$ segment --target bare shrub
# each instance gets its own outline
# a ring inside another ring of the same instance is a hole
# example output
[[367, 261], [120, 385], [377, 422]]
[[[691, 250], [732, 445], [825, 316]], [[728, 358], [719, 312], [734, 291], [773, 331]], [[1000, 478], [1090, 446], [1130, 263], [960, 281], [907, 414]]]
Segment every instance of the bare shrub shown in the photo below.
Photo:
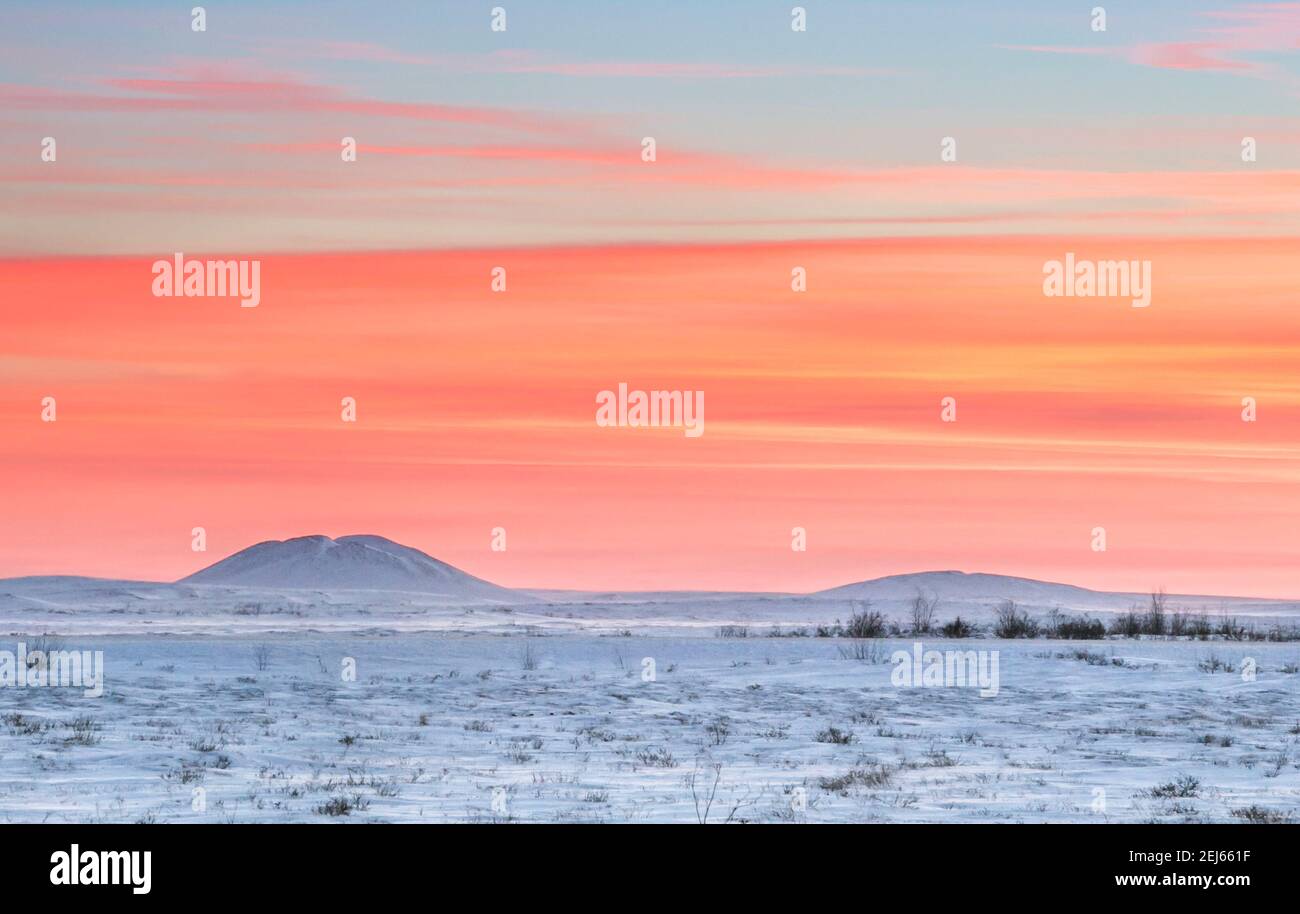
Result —
[[1216, 654], [1212, 652], [1206, 657], [1197, 662], [1197, 666], [1200, 671], [1210, 673], [1214, 673], [1222, 670], [1229, 673], [1235, 672], [1234, 666], [1230, 661], [1226, 661], [1222, 659]]
[[1300, 641], [1300, 626], [1292, 625], [1288, 626], [1276, 625], [1264, 635], [1264, 639], [1271, 642], [1287, 642]]
[[715, 746], [722, 746], [726, 741], [730, 734], [730, 724], [726, 719], [721, 718], [705, 726], [705, 730], [709, 737], [710, 743]]
[[823, 743], [843, 745], [847, 745], [852, 743], [856, 740], [854, 736], [851, 732], [841, 730], [833, 726], [828, 726], [827, 728], [817, 733], [814, 737], [815, 741]]
[[841, 659], [849, 659], [857, 661], [878, 664], [884, 662], [884, 649], [880, 642], [875, 640], [855, 640], [849, 645], [839, 645], [838, 650]]
[[1214, 633], [1228, 640], [1241, 641], [1247, 639], [1248, 631], [1246, 626], [1239, 623], [1236, 617], [1224, 615], [1220, 620]]
[[954, 619], [944, 624], [940, 630], [944, 637], [956, 639], [967, 638], [974, 636], [975, 632], [974, 626], [963, 620], [957, 615]]
[[842, 775], [820, 778], [817, 785], [824, 790], [844, 794], [853, 786], [859, 786], [871, 789], [887, 787], [893, 782], [894, 770], [884, 765], [874, 764], [870, 766], [854, 768]]
[[1253, 824], [1288, 824], [1293, 820], [1290, 813], [1265, 809], [1256, 805], [1231, 810], [1230, 814], [1234, 817]]
[[701, 768], [697, 761], [696, 769], [685, 779], [691, 793], [698, 823], [707, 824], [709, 815], [720, 783], [722, 767], [721, 763], [713, 763], [707, 766], [707, 770], [712, 772], [712, 784], [703, 783], [697, 784], [700, 780]]
[[910, 613], [913, 634], [925, 634], [931, 631], [934, 615], [939, 603], [938, 595], [927, 595], [918, 589], [911, 602]]
[[538, 665], [538, 657], [535, 648], [531, 639], [525, 639], [521, 652], [520, 661], [521, 668], [526, 671], [533, 671], [537, 669]]
[[1053, 608], [1044, 627], [1044, 634], [1050, 639], [1075, 640], [1099, 640], [1105, 637], [1106, 629], [1102, 621], [1086, 617], [1076, 617], [1066, 616]]
[[1066, 657], [1084, 662], [1094, 666], [1106, 666], [1111, 665], [1111, 659], [1104, 654], [1091, 652], [1086, 649], [1075, 649], [1069, 654], [1057, 654], [1058, 657]]
[[1188, 775], [1183, 775], [1173, 781], [1153, 787], [1144, 793], [1149, 797], [1156, 799], [1187, 798], [1195, 798], [1199, 796], [1200, 782], [1198, 778]]
[[674, 768], [679, 764], [668, 748], [642, 748], [637, 751], [636, 758], [641, 764], [647, 767]]
[[855, 601], [848, 623], [843, 628], [842, 633], [844, 637], [859, 639], [879, 638], [885, 635], [886, 621], [883, 615], [879, 612], [869, 611], [869, 603]]
[[1143, 623], [1142, 619], [1135, 610], [1131, 610], [1126, 613], [1120, 614], [1113, 619], [1109, 630], [1111, 634], [1131, 638], [1135, 638], [1143, 633]]
[[[708, 824], [717, 794], [723, 768], [721, 763], [705, 761], [697, 758], [693, 771], [683, 779], [690, 790], [695, 809], [698, 824]], [[737, 820], [737, 814], [742, 808], [753, 805], [756, 800], [752, 799], [750, 792], [746, 791], [745, 795], [732, 804], [722, 822], [728, 824]]]
[[319, 814], [333, 816], [348, 816], [354, 811], [364, 811], [369, 805], [369, 801], [363, 798], [358, 794], [354, 794], [350, 797], [344, 796], [332, 798], [327, 802], [316, 807], [315, 811]]
[[1167, 597], [1164, 589], [1160, 588], [1150, 594], [1150, 602], [1146, 614], [1143, 627], [1144, 633], [1154, 635], [1164, 635], [1166, 631], [1166, 613]]
[[45, 720], [30, 718], [19, 712], [12, 712], [0, 718], [13, 735], [37, 736], [54, 728], [54, 722]]
[[1039, 624], [1018, 608], [1015, 602], [1011, 600], [1006, 600], [997, 608], [994, 626], [994, 635], [1001, 639], [1033, 638], [1039, 634]]
[[1184, 611], [1176, 611], [1170, 616], [1169, 634], [1173, 636], [1194, 638], [1205, 641], [1212, 633], [1211, 626], [1205, 613], [1194, 614]]
[[90, 716], [80, 716], [69, 722], [70, 735], [64, 739], [64, 745], [72, 745], [91, 746], [101, 742], [99, 732], [103, 727]]

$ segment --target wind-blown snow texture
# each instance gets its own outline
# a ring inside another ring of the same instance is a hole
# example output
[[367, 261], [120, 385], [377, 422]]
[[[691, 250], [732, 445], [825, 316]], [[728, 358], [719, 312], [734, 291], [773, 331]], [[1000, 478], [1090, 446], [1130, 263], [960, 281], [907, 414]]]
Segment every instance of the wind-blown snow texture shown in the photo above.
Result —
[[[700, 791], [720, 780], [709, 821], [819, 822], [1232, 821], [1251, 807], [1279, 817], [1300, 813], [1300, 695], [1294, 670], [1300, 645], [1125, 641], [1096, 643], [927, 641], [926, 647], [1000, 650], [999, 696], [983, 699], [971, 688], [894, 688], [889, 664], [846, 659], [833, 639], [395, 635], [66, 639], [65, 646], [105, 651], [108, 685], [100, 701], [66, 690], [13, 689], [0, 720], [0, 820], [214, 822], [281, 821], [698, 821], [687, 778], [696, 771]], [[1259, 663], [1256, 681], [1198, 666], [1214, 655], [1239, 667], [1247, 654]], [[356, 661], [356, 682], [339, 677], [346, 657]], [[882, 654], [912, 647], [909, 640], [881, 643]], [[644, 657], [655, 662], [655, 681], [642, 678]], [[826, 742], [832, 726], [850, 742]]]
[[[1081, 642], [920, 637], [925, 649], [997, 651], [1001, 683], [996, 697], [968, 688], [900, 688], [891, 682], [890, 652], [912, 649], [914, 638], [859, 642], [835, 638], [766, 636], [841, 620], [864, 600], [901, 622], [917, 589], [939, 596], [939, 623], [957, 615], [986, 625], [998, 601], [1014, 598], [1032, 613], [1123, 611], [1146, 598], [1012, 578], [944, 572], [896, 576], [807, 595], [691, 593], [598, 594], [509, 591], [380, 537], [311, 537], [259, 544], [174, 584], [43, 576], [0, 581], [0, 650], [50, 633], [61, 649], [104, 651], [106, 680], [102, 699], [68, 688], [7, 688], [0, 723], [0, 821], [700, 821], [1237, 821], [1245, 817], [1300, 818], [1300, 644], [1148, 639]], [[1230, 614], [1262, 624], [1297, 621], [1295, 602], [1170, 596], [1168, 608]], [[696, 804], [717, 779], [716, 800], [706, 813]], [[748, 637], [718, 637], [723, 626], [741, 626]]]

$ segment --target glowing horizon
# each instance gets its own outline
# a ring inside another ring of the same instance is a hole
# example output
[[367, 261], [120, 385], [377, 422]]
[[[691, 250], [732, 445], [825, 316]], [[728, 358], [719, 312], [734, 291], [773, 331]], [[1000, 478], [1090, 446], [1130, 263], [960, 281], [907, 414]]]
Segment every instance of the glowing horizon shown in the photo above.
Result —
[[[1135, 310], [1124, 300], [1043, 298], [1040, 264], [1064, 252], [1064, 239], [931, 239], [512, 250], [507, 293], [492, 293], [489, 273], [503, 251], [265, 256], [262, 306], [242, 310], [234, 299], [154, 299], [149, 258], [44, 259], [0, 262], [2, 280], [22, 298], [44, 289], [45, 307], [19, 314], [7, 350], [6, 471], [16, 486], [0, 551], [0, 575], [63, 571], [172, 580], [256, 541], [306, 534], [381, 533], [505, 586], [605, 589], [812, 590], [908, 569], [963, 568], [1113, 589], [1294, 597], [1292, 520], [1300, 503], [1300, 392], [1286, 382], [1300, 335], [1289, 284], [1300, 241], [1144, 240], [1140, 249], [1158, 265], [1153, 306]], [[707, 392], [706, 434], [691, 440], [678, 429], [597, 428], [595, 394], [619, 383]], [[1239, 397], [1257, 395], [1263, 421], [1242, 423]], [[57, 393], [58, 422], [36, 422], [41, 397]], [[1139, 242], [1069, 242], [1098, 256]], [[189, 552], [189, 529], [207, 528], [209, 554]], [[1109, 551], [1092, 553], [1088, 530], [1107, 526]], [[509, 530], [508, 552], [489, 552], [489, 530]], [[356, 397], [358, 422], [340, 423], [341, 397]], [[808, 552], [790, 552], [791, 527], [808, 529]], [[807, 269], [808, 291], [790, 291], [791, 264]], [[957, 397], [958, 422], [940, 422], [942, 397]], [[1224, 266], [1211, 277], [1195, 271], [1212, 254]], [[1235, 301], [1227, 320], [1217, 300]]]

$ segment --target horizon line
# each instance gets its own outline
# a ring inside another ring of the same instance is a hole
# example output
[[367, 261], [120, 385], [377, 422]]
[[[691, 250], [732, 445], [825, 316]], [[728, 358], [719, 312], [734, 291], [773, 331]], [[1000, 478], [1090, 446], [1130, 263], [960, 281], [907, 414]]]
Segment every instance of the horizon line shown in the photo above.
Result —
[[[715, 590], [695, 588], [632, 589], [626, 590], [605, 587], [593, 589], [558, 587], [533, 587], [525, 585], [504, 585], [465, 570], [423, 550], [377, 534], [343, 534], [343, 536], [373, 536], [416, 551], [460, 573], [502, 589], [529, 594], [546, 593], [592, 595], [606, 593], [626, 596], [647, 594], [792, 597], [799, 598], [824, 596], [834, 590], [898, 578], [926, 575], [946, 575], [977, 576], [1012, 579], [1032, 583], [1071, 588], [1105, 596], [1148, 596], [1161, 592], [1168, 598], [1194, 598], [1277, 603], [1300, 602], [1300, 597], [1270, 596], [1244, 596], [1231, 594], [1167, 592], [1162, 587], [1125, 590], [1100, 590], [1079, 584], [996, 572], [933, 568], [899, 572], [854, 580], [807, 592], [775, 590]], [[215, 584], [185, 581], [190, 577], [257, 546], [294, 540], [321, 537], [334, 542], [339, 538], [322, 534], [305, 534], [284, 539], [262, 540], [218, 558], [175, 580], [157, 580], [128, 577], [107, 577], [69, 573], [30, 574], [0, 577], [0, 583], [42, 578], [62, 578], [146, 585], [243, 588], [253, 590], [311, 590], [315, 587], [278, 587], [267, 585]], [[400, 589], [380, 588], [333, 588], [319, 589], [406, 592]], [[838, 599], [854, 599], [847, 596]]]

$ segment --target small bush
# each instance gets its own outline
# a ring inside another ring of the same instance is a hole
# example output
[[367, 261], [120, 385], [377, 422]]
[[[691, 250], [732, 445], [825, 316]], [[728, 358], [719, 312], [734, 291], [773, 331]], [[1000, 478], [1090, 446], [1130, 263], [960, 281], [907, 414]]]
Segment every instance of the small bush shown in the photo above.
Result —
[[892, 782], [894, 774], [891, 768], [881, 765], [855, 768], [842, 775], [836, 776], [819, 778], [818, 785], [821, 789], [838, 793], [846, 793], [852, 786], [861, 786], [867, 788], [880, 788], [888, 786]]
[[1290, 813], [1265, 809], [1256, 805], [1231, 810], [1230, 814], [1234, 817], [1253, 824], [1288, 824], [1293, 820]]
[[4, 724], [10, 728], [12, 734], [16, 735], [33, 736], [46, 732], [54, 727], [54, 722], [25, 717], [22, 713], [14, 712], [6, 715], [2, 719]]
[[1300, 641], [1300, 627], [1294, 626], [1283, 627], [1279, 625], [1269, 630], [1264, 639], [1273, 642], [1289, 642]]
[[358, 794], [354, 794], [350, 797], [344, 796], [332, 798], [327, 802], [316, 807], [315, 811], [319, 814], [333, 816], [348, 816], [354, 811], [362, 811], [369, 807], [369, 801], [364, 799]]
[[102, 728], [94, 719], [87, 716], [81, 716], [72, 720], [69, 725], [72, 734], [63, 741], [67, 745], [73, 745], [90, 746], [99, 743], [101, 739], [98, 732]]
[[854, 735], [848, 731], [844, 731], [832, 726], [828, 726], [827, 728], [817, 733], [814, 738], [817, 742], [830, 744], [847, 745], [853, 743], [855, 739]]
[[1014, 601], [1006, 600], [998, 607], [994, 627], [995, 636], [1002, 639], [1033, 638], [1039, 634], [1039, 627], [1037, 622], [1029, 617], [1027, 613], [1020, 611]]
[[880, 642], [875, 640], [855, 640], [848, 646], [839, 646], [838, 650], [841, 658], [876, 664], [882, 663], [884, 659], [884, 651]]
[[1165, 612], [1167, 599], [1163, 587], [1159, 590], [1151, 593], [1150, 598], [1150, 603], [1143, 622], [1144, 633], [1154, 635], [1164, 635], [1166, 631], [1166, 625]]
[[910, 616], [912, 624], [911, 630], [913, 634], [925, 634], [931, 631], [933, 618], [939, 602], [937, 595], [927, 595], [918, 590], [912, 600], [910, 608]]
[[1199, 779], [1189, 775], [1184, 775], [1173, 781], [1152, 788], [1146, 793], [1149, 797], [1158, 799], [1181, 798], [1197, 798], [1200, 786]]
[[643, 765], [649, 767], [672, 768], [677, 767], [678, 763], [670, 751], [665, 748], [642, 748], [636, 752], [636, 759]]
[[1188, 637], [1206, 641], [1212, 632], [1208, 619], [1204, 613], [1194, 615], [1190, 613], [1181, 611], [1173, 613], [1170, 619], [1169, 634], [1178, 637]]
[[[1110, 665], [1110, 658], [1104, 654], [1091, 652], [1086, 649], [1075, 649], [1068, 656], [1074, 659], [1085, 662], [1090, 665], [1097, 666], [1106, 666]], [[1068, 655], [1057, 655], [1060, 656], [1066, 656]]]
[[717, 634], [719, 638], [738, 638], [742, 639], [748, 637], [748, 630], [747, 626], [741, 625], [726, 625], [720, 627]]
[[728, 721], [724, 719], [720, 719], [706, 725], [705, 730], [709, 737], [710, 743], [715, 746], [722, 746], [726, 741], [730, 734], [730, 726]]
[[886, 620], [881, 613], [868, 611], [864, 605], [860, 611], [856, 611], [851, 615], [847, 624], [843, 629], [842, 634], [845, 637], [860, 639], [879, 638], [885, 635]]
[[1064, 640], [1100, 640], [1106, 637], [1106, 629], [1103, 623], [1099, 620], [1086, 617], [1081, 618], [1065, 616], [1053, 609], [1045, 629], [1045, 633], [1048, 638]]
[[1246, 639], [1249, 633], [1247, 627], [1239, 623], [1235, 617], [1225, 616], [1220, 621], [1214, 633], [1228, 640], [1237, 641], [1241, 641]]
[[1203, 672], [1214, 673], [1221, 670], [1230, 673], [1235, 671], [1234, 667], [1231, 662], [1222, 660], [1215, 654], [1211, 653], [1208, 657], [1198, 661], [1197, 668]]
[[940, 630], [944, 637], [955, 639], [968, 638], [972, 637], [975, 633], [974, 626], [962, 620], [959, 615], [952, 620], [944, 624]]
[[1128, 612], [1117, 616], [1112, 620], [1109, 630], [1110, 634], [1131, 638], [1135, 638], [1141, 635], [1143, 631], [1142, 619], [1135, 611], [1131, 610]]

